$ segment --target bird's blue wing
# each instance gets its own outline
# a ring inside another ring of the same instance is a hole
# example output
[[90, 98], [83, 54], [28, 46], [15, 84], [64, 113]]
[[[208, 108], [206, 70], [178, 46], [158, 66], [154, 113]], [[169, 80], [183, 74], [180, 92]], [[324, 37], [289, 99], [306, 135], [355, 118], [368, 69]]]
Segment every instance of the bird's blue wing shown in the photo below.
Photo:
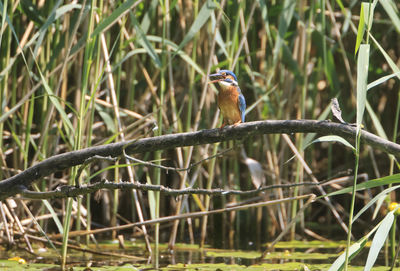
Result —
[[245, 117], [246, 103], [245, 99], [242, 93], [239, 93], [238, 102], [239, 109], [241, 116], [242, 123], [246, 122], [245, 121]]

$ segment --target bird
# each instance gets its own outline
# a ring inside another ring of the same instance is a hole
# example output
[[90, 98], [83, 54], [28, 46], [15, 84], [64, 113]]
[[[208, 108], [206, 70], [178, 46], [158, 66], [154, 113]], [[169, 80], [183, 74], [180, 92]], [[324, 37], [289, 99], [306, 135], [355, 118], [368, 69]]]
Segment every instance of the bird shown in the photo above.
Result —
[[236, 75], [232, 71], [228, 70], [221, 70], [217, 73], [209, 75], [211, 81], [208, 83], [218, 83], [219, 87], [218, 99], [217, 100], [219, 108], [223, 116], [223, 122], [220, 128], [221, 129], [227, 125], [232, 125], [236, 126], [241, 123], [245, 123], [245, 115], [246, 103], [245, 98], [242, 93], [238, 85]]

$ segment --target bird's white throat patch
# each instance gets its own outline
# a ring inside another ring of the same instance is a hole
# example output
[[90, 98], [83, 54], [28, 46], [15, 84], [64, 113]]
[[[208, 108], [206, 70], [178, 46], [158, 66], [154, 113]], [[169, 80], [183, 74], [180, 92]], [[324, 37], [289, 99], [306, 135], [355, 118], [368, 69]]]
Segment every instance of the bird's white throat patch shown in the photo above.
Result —
[[237, 86], [238, 85], [236, 81], [227, 82], [225, 81], [219, 81], [218, 83], [223, 87], [233, 86]]

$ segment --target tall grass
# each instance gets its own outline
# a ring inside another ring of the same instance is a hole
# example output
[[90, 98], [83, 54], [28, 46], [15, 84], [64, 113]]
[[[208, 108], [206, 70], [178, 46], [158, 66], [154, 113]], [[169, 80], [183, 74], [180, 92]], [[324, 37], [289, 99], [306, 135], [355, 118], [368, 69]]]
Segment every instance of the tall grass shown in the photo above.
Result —
[[[383, 137], [389, 134], [397, 142], [399, 107], [399, 78], [397, 41], [400, 29], [398, 3], [394, 1], [372, 1], [376, 8], [365, 18], [359, 2], [290, 0], [280, 1], [181, 1], [92, 1], [79, 2], [45, 1], [1, 2], [0, 57], [0, 175], [3, 179], [55, 154], [117, 141], [218, 127], [221, 121], [216, 103], [216, 89], [207, 83], [207, 74], [223, 67], [235, 71], [248, 105], [246, 121], [273, 119], [330, 119], [329, 110], [331, 99], [337, 97], [346, 122], [354, 122]], [[233, 150], [202, 163], [185, 172], [167, 171], [134, 163], [127, 167], [114, 167], [101, 175], [108, 180], [146, 182], [177, 188], [193, 187], [251, 189], [256, 172], [244, 159], [249, 157], [262, 167], [262, 172], [267, 184], [276, 184], [328, 180], [365, 173], [372, 179], [398, 172], [396, 160], [383, 153], [365, 151], [364, 145], [356, 144], [357, 168], [352, 150], [340, 145], [314, 144], [304, 149], [317, 135], [292, 135], [285, 139], [280, 135], [253, 136], [243, 141], [183, 148], [140, 155], [134, 157], [162, 165], [182, 168], [229, 148]], [[68, 231], [93, 228], [92, 221], [107, 226], [199, 210], [206, 210], [256, 199], [229, 197], [220, 199], [203, 196], [172, 198], [149, 192], [102, 191], [97, 194], [77, 199], [44, 201], [40, 204], [17, 197], [30, 207], [33, 215], [52, 213], [56, 228], [51, 220], [39, 221], [46, 232], [64, 233], [63, 257], [66, 264]], [[303, 203], [290, 202], [244, 213], [175, 222], [169, 231], [162, 232], [158, 227], [141, 229], [148, 244], [149, 233], [155, 234], [155, 243], [169, 241], [170, 247], [190, 237], [195, 243], [247, 248], [241, 237], [264, 242], [273, 240], [290, 223]], [[350, 205], [356, 210], [366, 203], [354, 197], [343, 195], [329, 198], [328, 204], [317, 202], [307, 208], [301, 221], [285, 239], [344, 236]], [[366, 112], [361, 119], [356, 92], [360, 85], [354, 48], [369, 43], [370, 51], [361, 57], [369, 58], [368, 81], [364, 91]], [[45, 191], [75, 181], [77, 168], [55, 174], [38, 182], [38, 189]], [[354, 238], [371, 231], [376, 224], [370, 217], [375, 212], [372, 207], [363, 217], [370, 225], [362, 224], [350, 217]], [[265, 198], [272, 199], [309, 193], [308, 187], [290, 190], [276, 189]], [[108, 166], [109, 161], [90, 165], [80, 178], [80, 183], [87, 183], [94, 172]], [[23, 208], [15, 208], [16, 220], [30, 216]], [[372, 199], [381, 189], [373, 187], [365, 200]], [[291, 159], [295, 154], [288, 141], [293, 142], [301, 156]], [[13, 206], [3, 203], [0, 207], [2, 214]], [[63, 213], [63, 228], [55, 214]], [[328, 222], [333, 223], [332, 228], [320, 227]], [[8, 223], [10, 219], [2, 215], [0, 221]], [[396, 201], [396, 193], [392, 189], [391, 198]], [[329, 193], [336, 187], [323, 187]], [[11, 233], [2, 226], [0, 232]], [[249, 231], [255, 224], [259, 230]], [[120, 164], [130, 164], [121, 159]], [[311, 170], [303, 170], [306, 164]], [[321, 194], [324, 190], [312, 191]]]

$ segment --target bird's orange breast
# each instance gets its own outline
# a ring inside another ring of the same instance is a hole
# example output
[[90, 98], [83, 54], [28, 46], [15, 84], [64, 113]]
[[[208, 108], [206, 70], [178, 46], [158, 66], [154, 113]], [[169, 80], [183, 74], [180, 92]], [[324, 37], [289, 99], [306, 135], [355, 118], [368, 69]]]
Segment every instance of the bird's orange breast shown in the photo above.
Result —
[[229, 124], [233, 124], [238, 122], [241, 121], [241, 116], [238, 105], [238, 100], [239, 94], [235, 87], [229, 87], [221, 89], [218, 95], [218, 105], [224, 118], [228, 123]]

